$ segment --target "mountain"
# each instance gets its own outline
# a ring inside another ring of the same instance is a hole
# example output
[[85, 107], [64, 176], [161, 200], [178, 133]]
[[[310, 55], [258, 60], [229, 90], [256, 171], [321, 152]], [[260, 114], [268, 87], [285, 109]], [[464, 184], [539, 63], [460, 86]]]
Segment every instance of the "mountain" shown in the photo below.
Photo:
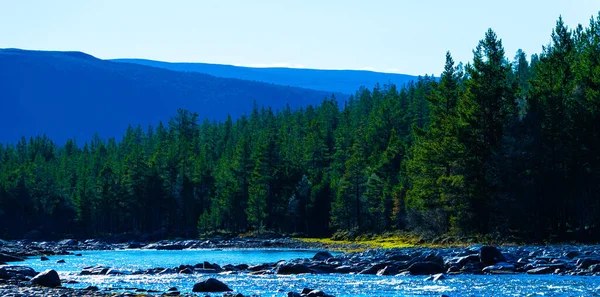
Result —
[[240, 79], [264, 82], [288, 86], [292, 86], [339, 93], [353, 94], [362, 86], [372, 88], [376, 83], [383, 84], [391, 83], [401, 86], [418, 77], [410, 75], [357, 70], [325, 70], [309, 69], [287, 68], [263, 68], [243, 67], [227, 65], [200, 63], [173, 63], [141, 59], [116, 59], [111, 61], [133, 63], [178, 71], [205, 73], [219, 77], [235, 78]]
[[[18, 141], [22, 135], [27, 137], [45, 134], [59, 143], [63, 143], [66, 139], [75, 137], [80, 144], [90, 139], [96, 131], [104, 138], [123, 135], [128, 125], [146, 125], [168, 120], [170, 116], [175, 115], [178, 108], [184, 108], [199, 114], [200, 118], [223, 120], [230, 114], [234, 118], [250, 113], [255, 100], [258, 105], [280, 109], [289, 104], [292, 108], [319, 103], [333, 93], [230, 78], [221, 78], [206, 74], [176, 71], [136, 64], [107, 61], [79, 52], [32, 51], [15, 49], [0, 49], [0, 136], [0, 143]], [[347, 95], [337, 94], [338, 101], [346, 100]]]

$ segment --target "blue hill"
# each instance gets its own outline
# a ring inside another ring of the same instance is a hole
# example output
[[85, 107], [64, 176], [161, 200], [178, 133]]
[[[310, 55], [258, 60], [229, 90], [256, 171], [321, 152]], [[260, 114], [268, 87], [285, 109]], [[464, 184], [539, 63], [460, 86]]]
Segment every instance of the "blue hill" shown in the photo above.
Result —
[[[216, 77], [208, 74], [175, 71], [131, 63], [120, 63], [99, 59], [81, 52], [30, 51], [15, 49], [0, 49], [0, 128], [0, 142], [15, 142], [22, 136], [27, 137], [46, 134], [58, 143], [64, 143], [66, 139], [75, 137], [80, 144], [91, 139], [93, 133], [98, 132], [102, 138], [123, 135], [128, 124], [145, 126], [167, 120], [181, 107], [197, 113], [203, 118], [222, 120], [229, 114], [235, 118], [250, 112], [255, 100], [258, 105], [280, 109], [289, 104], [292, 108], [320, 103], [325, 97], [330, 97], [332, 93], [237, 79]], [[347, 95], [337, 94], [339, 101], [345, 100]]]
[[401, 86], [410, 81], [415, 80], [417, 77], [409, 75], [356, 70], [325, 70], [309, 69], [287, 68], [257, 68], [215, 64], [199, 63], [172, 63], [141, 59], [117, 59], [112, 61], [132, 63], [156, 67], [178, 71], [182, 71], [204, 73], [220, 77], [233, 78], [256, 81], [271, 83], [288, 86], [292, 86], [339, 93], [352, 94], [358, 90], [361, 86], [372, 88], [376, 83], [383, 84], [391, 83]]

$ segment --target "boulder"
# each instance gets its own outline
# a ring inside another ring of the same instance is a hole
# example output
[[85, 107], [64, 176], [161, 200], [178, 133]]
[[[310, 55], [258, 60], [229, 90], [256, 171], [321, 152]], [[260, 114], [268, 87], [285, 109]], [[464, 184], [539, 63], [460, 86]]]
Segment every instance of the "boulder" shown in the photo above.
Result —
[[324, 251], [319, 251], [321, 252], [317, 252], [313, 257], [313, 260], [322, 261], [324, 261], [328, 259], [333, 257], [330, 252]]
[[434, 282], [443, 280], [447, 278], [445, 274], [441, 273], [427, 277], [429, 278], [426, 278], [426, 281], [434, 281]]
[[82, 290], [93, 291], [99, 291], [99, 288], [96, 286], [89, 286], [85, 288]]
[[61, 259], [57, 260], [56, 264], [57, 263], [61, 264], [62, 263], [66, 263], [65, 260]]
[[101, 266], [89, 266], [91, 267], [87, 267], [83, 268], [80, 274], [81, 275], [104, 275], [108, 272], [110, 268]]
[[376, 272], [378, 273], [375, 273], [379, 276], [388, 275], [394, 275], [398, 274], [398, 270], [395, 266], [389, 265], [388, 265]]
[[108, 270], [105, 274], [108, 275], [121, 275], [125, 274], [125, 273], [116, 269], [112, 269], [112, 268]]
[[384, 263], [378, 263], [364, 269], [357, 274], [364, 274], [373, 275], [377, 274], [380, 270], [384, 269], [387, 265]]
[[32, 268], [25, 266], [13, 266], [7, 265], [9, 266], [1, 266], [0, 269], [0, 279], [5, 279], [16, 278], [24, 280], [25, 279], [31, 277], [33, 277], [38, 274]]
[[232, 291], [227, 285], [222, 282], [218, 280], [213, 278], [210, 278], [206, 280], [199, 283], [196, 283], [193, 287], [193, 292], [225, 292]]
[[550, 274], [554, 272], [556, 268], [555, 268], [551, 266], [544, 266], [542, 267], [534, 268], [526, 271], [527, 274], [532, 274], [536, 275], [543, 274]]
[[589, 267], [589, 271], [593, 273], [595, 273], [600, 272], [600, 264], [595, 264], [590, 266]]
[[24, 261], [25, 259], [21, 257], [11, 255], [4, 253], [0, 253], [0, 262], [11, 262]]
[[471, 255], [464, 256], [457, 259], [456, 263], [460, 266], [464, 266], [468, 263], [480, 262], [480, 258], [479, 255], [475, 254], [471, 254]]
[[41, 256], [40, 259], [42, 261], [48, 261], [49, 259], [49, 258], [45, 256]]
[[493, 274], [507, 274], [514, 273], [515, 269], [515, 266], [511, 264], [502, 262], [500, 262], [493, 265], [487, 266], [482, 269], [483, 272]]
[[76, 246], [78, 245], [78, 241], [73, 239], [65, 239], [58, 242], [58, 245], [65, 246]]
[[573, 259], [579, 256], [580, 256], [580, 252], [576, 251], [570, 251], [566, 253], [565, 252], [564, 256], [570, 259]]
[[38, 285], [46, 287], [56, 287], [61, 286], [61, 282], [60, 278], [58, 274], [55, 270], [47, 270], [45, 271], [40, 273], [31, 279], [31, 283], [35, 285]]
[[323, 291], [319, 290], [314, 290], [306, 294], [306, 297], [324, 297], [325, 295], [325, 293]]
[[587, 269], [592, 265], [596, 264], [600, 264], [600, 259], [596, 258], [580, 258], [576, 263], [577, 267], [581, 269]]
[[502, 254], [496, 247], [492, 246], [482, 246], [479, 251], [479, 258], [482, 263], [487, 266], [493, 265], [499, 262], [503, 262], [507, 260], [505, 258]]
[[393, 254], [387, 258], [387, 260], [392, 261], [408, 261], [412, 260], [412, 257], [408, 255], [404, 254]]
[[311, 271], [306, 265], [302, 264], [290, 263], [286, 262], [282, 262], [275, 267], [276, 274], [287, 275], [292, 274], [296, 274], [311, 273]]
[[426, 275], [442, 273], [444, 272], [444, 268], [440, 265], [438, 263], [430, 262], [418, 262], [409, 266], [408, 271], [409, 271], [411, 275]]

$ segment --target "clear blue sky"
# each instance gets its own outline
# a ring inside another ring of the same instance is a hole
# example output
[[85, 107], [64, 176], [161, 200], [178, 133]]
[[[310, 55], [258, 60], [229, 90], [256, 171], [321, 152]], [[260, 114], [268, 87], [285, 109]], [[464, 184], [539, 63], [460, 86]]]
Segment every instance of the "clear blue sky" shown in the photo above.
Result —
[[438, 74], [442, 71], [445, 51], [450, 50], [457, 61], [468, 61], [472, 59], [472, 50], [490, 26], [502, 38], [508, 57], [513, 58], [517, 49], [522, 48], [528, 55], [541, 51], [541, 46], [548, 43], [551, 31], [560, 14], [571, 28], [580, 23], [587, 25], [592, 15], [597, 15], [600, 8], [600, 0], [523, 0], [487, 1], [357, 0], [238, 0], [203, 1], [199, 0], [0, 0], [0, 48], [10, 47], [46, 50], [77, 50], [86, 52], [101, 58], [144, 58], [167, 61], [203, 62], [255, 66], [284, 66], [329, 69], [365, 69], [412, 74]]

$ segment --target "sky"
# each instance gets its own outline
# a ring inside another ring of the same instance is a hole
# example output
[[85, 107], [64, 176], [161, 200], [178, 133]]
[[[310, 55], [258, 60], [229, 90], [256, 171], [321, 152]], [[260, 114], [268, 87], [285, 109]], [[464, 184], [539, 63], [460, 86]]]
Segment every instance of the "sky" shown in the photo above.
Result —
[[103, 59], [120, 58], [142, 58], [174, 62], [199, 62], [264, 67], [287, 67], [329, 69], [358, 69], [419, 75], [430, 74], [438, 75], [442, 72], [446, 51], [450, 51], [456, 61], [468, 62], [473, 58], [472, 50], [483, 37], [488, 28], [492, 28], [502, 40], [508, 58], [512, 60], [519, 47], [529, 55], [540, 51], [547, 42], [560, 14], [571, 29], [580, 23], [587, 26], [592, 16], [599, 16], [600, 0], [520, 0], [488, 1], [456, 0], [452, 1], [398, 0], [119, 0], [0, 0], [0, 48], [82, 51]]

